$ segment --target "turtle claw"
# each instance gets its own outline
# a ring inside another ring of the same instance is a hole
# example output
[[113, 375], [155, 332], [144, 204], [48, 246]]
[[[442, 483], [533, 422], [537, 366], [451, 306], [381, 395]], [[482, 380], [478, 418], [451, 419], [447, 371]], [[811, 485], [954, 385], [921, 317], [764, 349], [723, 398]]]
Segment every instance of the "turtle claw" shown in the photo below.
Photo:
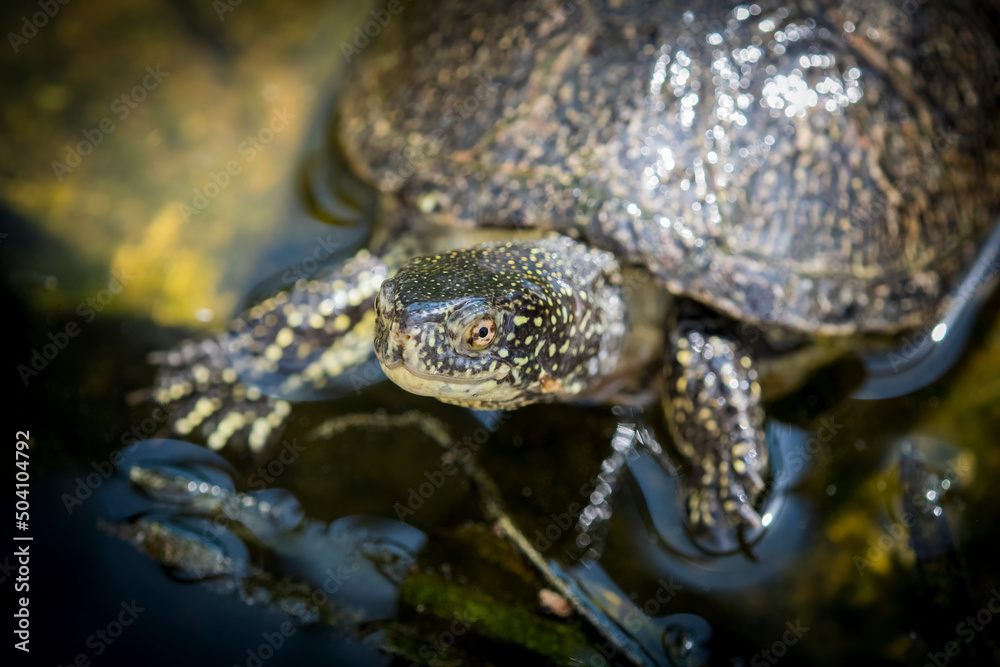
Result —
[[723, 497], [716, 490], [703, 487], [688, 489], [686, 506], [688, 522], [694, 533], [706, 531], [715, 533], [720, 530], [731, 531], [743, 529], [757, 530], [764, 526], [760, 513], [754, 508], [753, 500], [744, 493], [733, 493], [732, 489]]

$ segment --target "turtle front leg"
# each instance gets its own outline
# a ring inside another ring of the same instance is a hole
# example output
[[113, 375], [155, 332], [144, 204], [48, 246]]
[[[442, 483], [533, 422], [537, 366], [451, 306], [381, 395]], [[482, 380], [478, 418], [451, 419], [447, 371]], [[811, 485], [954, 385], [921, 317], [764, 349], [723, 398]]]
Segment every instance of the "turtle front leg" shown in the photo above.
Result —
[[395, 265], [364, 250], [268, 297], [239, 315], [232, 323], [230, 332], [200, 341], [187, 341], [169, 351], [152, 354], [149, 360], [160, 367], [152, 396], [170, 412], [170, 432], [183, 437], [198, 435], [213, 449], [246, 444], [255, 455], [279, 437], [293, 401], [328, 399], [383, 379], [374, 357], [373, 338], [375, 316], [373, 307], [379, 286]]
[[671, 334], [672, 358], [668, 364], [664, 403], [668, 424], [677, 449], [688, 465], [689, 477], [684, 489], [685, 511], [691, 528], [696, 535], [713, 535], [719, 537], [735, 528], [746, 527], [759, 528], [762, 522], [754, 504], [764, 489], [768, 466], [760, 388], [752, 360], [734, 340], [679, 324]]

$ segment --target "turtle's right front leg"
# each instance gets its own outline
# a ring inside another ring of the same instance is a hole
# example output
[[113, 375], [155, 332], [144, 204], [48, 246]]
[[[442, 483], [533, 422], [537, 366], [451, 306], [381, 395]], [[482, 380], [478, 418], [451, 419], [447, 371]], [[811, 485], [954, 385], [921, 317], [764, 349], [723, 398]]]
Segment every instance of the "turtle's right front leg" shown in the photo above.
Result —
[[186, 341], [173, 349], [151, 355], [151, 362], [161, 366], [152, 395], [169, 411], [172, 432], [183, 437], [199, 433], [213, 450], [234, 444], [246, 444], [256, 453], [277, 438], [290, 409], [289, 401], [331, 397], [372, 383], [383, 377], [373, 362], [374, 304], [380, 284], [396, 264], [362, 250], [350, 258], [326, 268], [311, 279], [300, 279], [289, 289], [280, 291], [237, 316], [227, 333], [201, 341]]
[[768, 466], [760, 388], [752, 359], [734, 340], [679, 325], [671, 335], [673, 357], [668, 364], [664, 405], [669, 427], [679, 453], [687, 462], [690, 475], [685, 486], [685, 512], [694, 534], [713, 535], [723, 542], [731, 541], [724, 533], [743, 526], [758, 528], [762, 525], [755, 503], [764, 489]]

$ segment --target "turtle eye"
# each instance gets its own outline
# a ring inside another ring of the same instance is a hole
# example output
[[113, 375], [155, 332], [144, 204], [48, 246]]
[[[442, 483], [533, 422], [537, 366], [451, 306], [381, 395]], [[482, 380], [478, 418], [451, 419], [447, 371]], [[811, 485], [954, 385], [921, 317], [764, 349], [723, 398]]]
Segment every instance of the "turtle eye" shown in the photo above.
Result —
[[478, 350], [484, 349], [489, 346], [496, 336], [496, 324], [493, 319], [487, 317], [479, 320], [471, 326], [466, 337], [468, 345], [473, 349]]

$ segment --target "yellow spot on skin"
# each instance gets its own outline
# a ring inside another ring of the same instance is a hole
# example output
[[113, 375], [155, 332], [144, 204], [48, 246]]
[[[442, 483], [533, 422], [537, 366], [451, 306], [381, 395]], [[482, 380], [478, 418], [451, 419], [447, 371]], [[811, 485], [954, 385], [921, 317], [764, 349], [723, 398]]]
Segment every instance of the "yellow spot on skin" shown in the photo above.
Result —
[[539, 327], [541, 326], [543, 321], [541, 317], [536, 317], [534, 320], [534, 325]]
[[549, 347], [549, 356], [554, 356], [556, 352], [556, 347], [555, 343], [551, 343]]
[[334, 319], [334, 327], [335, 331], [345, 331], [350, 325], [350, 318], [347, 314], [343, 314]]
[[217, 451], [221, 449], [225, 446], [227, 438], [223, 432], [218, 431], [209, 436], [207, 443], [210, 448]]
[[558, 351], [562, 354], [566, 353], [571, 343], [567, 340]]
[[279, 331], [275, 338], [275, 343], [281, 347], [286, 347], [291, 344], [294, 339], [294, 333], [290, 328], [286, 327]]
[[498, 356], [504, 358], [508, 357], [509, 353], [507, 349], [502, 349], [498, 352]]
[[524, 316], [515, 316], [513, 321], [516, 326], [518, 326], [522, 325], [528, 321], [528, 318]]
[[506, 340], [510, 341], [514, 339], [516, 335], [513, 331], [506, 336]]

